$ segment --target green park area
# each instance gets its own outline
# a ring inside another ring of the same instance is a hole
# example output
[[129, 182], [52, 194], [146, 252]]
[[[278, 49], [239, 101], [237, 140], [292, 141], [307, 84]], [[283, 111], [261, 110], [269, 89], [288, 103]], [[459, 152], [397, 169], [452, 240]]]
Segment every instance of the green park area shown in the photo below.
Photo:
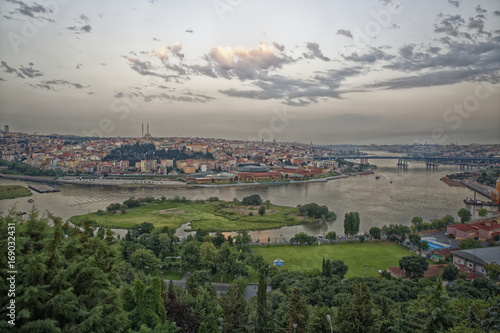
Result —
[[142, 202], [138, 207], [132, 207], [116, 204], [118, 209], [110, 211], [103, 211], [71, 217], [70, 221], [77, 223], [89, 219], [101, 226], [111, 228], [129, 228], [147, 221], [157, 227], [167, 226], [173, 228], [178, 228], [182, 225], [189, 222], [193, 230], [201, 229], [212, 232], [217, 231], [228, 231], [261, 230], [279, 228], [283, 226], [296, 225], [315, 221], [315, 219], [304, 216], [299, 216], [299, 209], [292, 207], [286, 207], [263, 203], [265, 210], [263, 215], [259, 214], [260, 205], [243, 205], [242, 203], [223, 201], [218, 200], [214, 202], [200, 200], [177, 202], [170, 200], [156, 200], [149, 202]]
[[370, 242], [360, 243], [342, 242], [344, 243], [315, 245], [285, 245], [253, 246], [254, 251], [258, 254], [264, 257], [265, 261], [271, 264], [277, 258], [284, 260], [284, 265], [280, 269], [305, 272], [312, 269], [317, 269], [321, 270], [323, 258], [332, 260], [341, 259], [349, 268], [345, 278], [349, 278], [357, 276], [374, 276], [378, 275], [378, 270], [386, 270], [386, 267], [399, 266], [399, 258], [413, 254], [407, 249], [394, 243], [384, 242]]
[[0, 186], [0, 200], [3, 199], [10, 199], [20, 197], [32, 196], [32, 192], [27, 188], [23, 186], [15, 185], [6, 185], [4, 186]]

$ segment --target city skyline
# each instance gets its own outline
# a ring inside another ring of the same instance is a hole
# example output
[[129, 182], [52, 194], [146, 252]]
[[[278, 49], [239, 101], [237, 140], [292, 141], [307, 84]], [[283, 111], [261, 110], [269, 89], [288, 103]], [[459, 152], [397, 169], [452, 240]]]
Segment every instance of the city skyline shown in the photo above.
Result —
[[0, 123], [10, 125], [10, 131], [104, 136], [140, 137], [142, 123], [150, 123], [152, 136], [217, 137], [228, 139], [332, 144], [459, 143], [500, 143], [500, 84], [500, 12], [494, 1], [403, 1], [383, 0], [363, 1], [361, 6], [343, 3], [287, 1], [260, 2], [215, 0], [184, 3], [155, 1], [107, 1], [103, 3], [78, 3], [56, 0], [43, 5], [29, 1], [7, 0], [0, 7], [2, 36], [0, 54]]

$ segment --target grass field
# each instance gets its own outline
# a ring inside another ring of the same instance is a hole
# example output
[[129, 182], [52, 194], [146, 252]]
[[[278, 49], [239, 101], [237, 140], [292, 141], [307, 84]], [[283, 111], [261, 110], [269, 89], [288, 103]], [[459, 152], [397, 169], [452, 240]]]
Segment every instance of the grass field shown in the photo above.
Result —
[[[165, 201], [148, 203], [136, 208], [128, 209], [124, 215], [119, 212], [112, 214], [101, 214], [93, 213], [71, 217], [70, 220], [75, 223], [87, 219], [93, 220], [103, 227], [124, 228], [129, 228], [144, 222], [152, 223], [155, 227], [166, 226], [177, 228], [190, 221], [192, 229], [201, 229], [209, 231], [226, 231], [261, 230], [279, 228], [283, 226], [302, 224], [311, 221], [297, 215], [298, 208], [271, 205], [264, 216], [257, 214], [258, 206], [251, 207], [235, 204], [231, 202], [212, 202], [198, 203], [192, 202], [182, 203]], [[248, 216], [249, 212], [253, 212], [253, 216]]]
[[10, 199], [20, 197], [32, 196], [32, 192], [27, 188], [23, 186], [15, 185], [6, 185], [4, 186], [0, 186], [0, 200], [3, 199]]
[[314, 245], [303, 245], [295, 246], [289, 245], [253, 246], [254, 251], [258, 254], [263, 256], [266, 261], [271, 264], [277, 258], [284, 260], [285, 264], [281, 269], [286, 269], [290, 271], [304, 271], [316, 268], [321, 270], [322, 263], [322, 259], [342, 259], [349, 268], [345, 278], [360, 276], [374, 276], [378, 275], [378, 270], [385, 270], [389, 266], [399, 266], [399, 258], [413, 254], [407, 249], [394, 243], [378, 242], [358, 243], [345, 243]]

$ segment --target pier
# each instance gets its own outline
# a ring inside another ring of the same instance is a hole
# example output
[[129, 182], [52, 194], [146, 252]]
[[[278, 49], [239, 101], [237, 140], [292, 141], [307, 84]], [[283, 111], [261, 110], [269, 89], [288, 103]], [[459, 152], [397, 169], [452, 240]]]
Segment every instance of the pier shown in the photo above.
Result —
[[492, 199], [495, 189], [491, 187], [491, 188], [474, 182], [466, 180], [461, 180], [460, 183], [465, 186], [489, 198], [490, 199]]
[[58, 192], [61, 190], [56, 188], [55, 188], [45, 185], [30, 185], [27, 187], [39, 193], [45, 193]]

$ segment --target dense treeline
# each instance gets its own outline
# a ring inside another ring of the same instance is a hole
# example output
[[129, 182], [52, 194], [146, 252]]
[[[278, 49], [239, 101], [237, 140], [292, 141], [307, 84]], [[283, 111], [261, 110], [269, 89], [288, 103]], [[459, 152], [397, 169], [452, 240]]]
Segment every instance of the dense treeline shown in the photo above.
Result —
[[43, 170], [39, 168], [33, 167], [23, 162], [10, 161], [0, 160], [0, 166], [6, 167], [1, 171], [5, 174], [17, 175], [36, 176], [55, 177], [63, 174], [61, 170], [57, 169]]
[[[215, 333], [220, 325], [223, 332], [282, 332], [315, 333], [330, 332], [329, 315], [335, 332], [496, 332], [500, 330], [500, 288], [492, 280], [481, 278], [469, 283], [450, 268], [445, 278], [455, 282], [444, 288], [441, 279], [420, 279], [418, 271], [408, 280], [397, 280], [387, 274], [377, 277], [343, 279], [349, 268], [341, 259], [325, 258], [321, 270], [312, 270], [307, 273], [280, 271], [266, 264], [262, 258], [251, 251], [249, 233], [241, 232], [232, 238], [219, 233], [211, 235], [201, 230], [179, 243], [172, 228], [157, 228], [146, 222], [132, 228], [123, 239], [119, 239], [109, 230], [94, 231], [91, 220], [72, 226], [51, 215], [40, 217], [34, 209], [23, 222], [13, 212], [0, 219], [1, 249], [7, 249], [9, 237], [16, 237], [14, 268], [8, 266], [9, 256], [0, 256], [2, 281], [0, 285], [1, 331], [24, 332], [164, 332]], [[157, 264], [190, 273], [186, 290], [150, 276]], [[249, 273], [258, 276], [257, 296], [248, 301], [243, 297]], [[217, 298], [215, 288], [209, 283], [216, 278], [233, 281], [225, 294]], [[15, 277], [15, 297], [11, 296], [7, 270], [17, 270]], [[15, 327], [8, 323], [10, 310], [6, 306], [15, 298]], [[415, 267], [416, 261], [402, 260], [399, 266]], [[402, 228], [392, 226], [394, 235], [403, 234]], [[265, 292], [266, 284], [273, 289]]]
[[153, 159], [170, 159], [174, 160], [193, 159], [214, 159], [211, 153], [204, 154], [199, 152], [187, 152], [183, 150], [175, 149], [163, 150], [165, 149], [156, 150], [155, 145], [153, 144], [141, 144], [137, 143], [133, 145], [124, 145], [111, 151], [103, 160], [105, 161], [122, 160], [129, 160], [131, 166], [137, 162], [142, 160]]

